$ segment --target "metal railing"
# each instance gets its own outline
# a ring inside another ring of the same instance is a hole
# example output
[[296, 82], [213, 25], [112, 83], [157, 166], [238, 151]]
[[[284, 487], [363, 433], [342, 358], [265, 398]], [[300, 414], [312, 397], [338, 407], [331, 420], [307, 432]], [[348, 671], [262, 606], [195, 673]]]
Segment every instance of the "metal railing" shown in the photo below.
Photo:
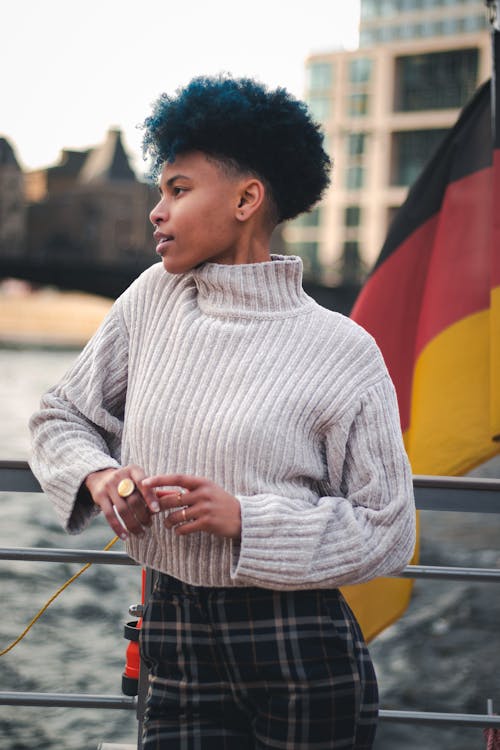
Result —
[[[416, 508], [420, 510], [470, 512], [479, 513], [500, 513], [500, 480], [456, 477], [414, 476]], [[139, 699], [118, 695], [59, 694], [47, 693], [0, 692], [0, 705], [49, 706], [135, 710], [140, 720], [145, 689], [145, 676], [142, 670], [139, 685]], [[27, 560], [31, 561], [92, 563], [118, 565], [137, 565], [125, 553], [108, 551], [30, 548], [0, 548], [0, 560]], [[386, 722], [404, 722], [440, 726], [462, 726], [483, 728], [492, 727], [500, 728], [500, 716], [489, 714], [470, 714], [393, 710], [380, 709], [379, 713], [380, 719]], [[479, 582], [500, 582], [500, 569], [414, 565], [410, 565], [398, 576], [409, 578], [460, 580]], [[0, 461], [0, 492], [42, 492], [41, 488], [25, 461]]]

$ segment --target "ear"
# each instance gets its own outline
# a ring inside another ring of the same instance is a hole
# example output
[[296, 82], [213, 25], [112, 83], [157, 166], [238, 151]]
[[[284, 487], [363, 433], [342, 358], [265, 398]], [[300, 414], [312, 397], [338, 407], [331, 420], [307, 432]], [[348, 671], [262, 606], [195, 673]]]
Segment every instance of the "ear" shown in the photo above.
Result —
[[241, 183], [239, 194], [239, 201], [236, 210], [236, 219], [240, 221], [246, 221], [258, 211], [264, 203], [266, 192], [263, 184], [258, 178], [250, 178]]

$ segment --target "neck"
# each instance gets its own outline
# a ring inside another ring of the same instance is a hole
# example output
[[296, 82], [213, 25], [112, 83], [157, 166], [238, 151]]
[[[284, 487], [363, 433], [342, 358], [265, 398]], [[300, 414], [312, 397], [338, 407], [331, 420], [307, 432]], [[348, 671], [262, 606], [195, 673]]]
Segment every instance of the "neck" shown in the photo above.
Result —
[[271, 234], [262, 227], [256, 227], [254, 222], [249, 221], [242, 225], [241, 233], [236, 247], [226, 259], [222, 258], [218, 261], [224, 264], [244, 265], [270, 261], [271, 256], [269, 251], [270, 239]]

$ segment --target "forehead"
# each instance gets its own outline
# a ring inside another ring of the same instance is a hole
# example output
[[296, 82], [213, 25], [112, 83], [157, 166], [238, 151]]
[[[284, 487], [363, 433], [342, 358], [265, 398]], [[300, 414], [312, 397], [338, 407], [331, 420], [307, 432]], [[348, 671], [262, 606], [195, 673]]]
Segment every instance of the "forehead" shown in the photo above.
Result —
[[160, 176], [160, 183], [163, 184], [178, 177], [183, 177], [193, 181], [217, 181], [234, 182], [234, 176], [229, 175], [222, 165], [213, 158], [200, 151], [193, 151], [178, 155], [173, 161], [164, 163]]

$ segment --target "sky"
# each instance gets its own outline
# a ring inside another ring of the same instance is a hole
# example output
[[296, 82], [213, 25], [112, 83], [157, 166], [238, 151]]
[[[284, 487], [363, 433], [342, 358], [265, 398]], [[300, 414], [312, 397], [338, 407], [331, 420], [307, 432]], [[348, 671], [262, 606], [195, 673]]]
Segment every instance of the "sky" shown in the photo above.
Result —
[[283, 86], [300, 98], [305, 87], [304, 61], [310, 53], [356, 47], [359, 16], [359, 0], [178, 0], [86, 0], [77, 3], [65, 0], [0, 0], [0, 136], [6, 137], [14, 148], [20, 165], [26, 170], [55, 164], [62, 148], [81, 149], [101, 143], [110, 127], [119, 127], [123, 131], [125, 145], [136, 168], [142, 170], [140, 124], [150, 112], [152, 103], [162, 91], [172, 94], [194, 76], [223, 72], [256, 78], [271, 87]]

